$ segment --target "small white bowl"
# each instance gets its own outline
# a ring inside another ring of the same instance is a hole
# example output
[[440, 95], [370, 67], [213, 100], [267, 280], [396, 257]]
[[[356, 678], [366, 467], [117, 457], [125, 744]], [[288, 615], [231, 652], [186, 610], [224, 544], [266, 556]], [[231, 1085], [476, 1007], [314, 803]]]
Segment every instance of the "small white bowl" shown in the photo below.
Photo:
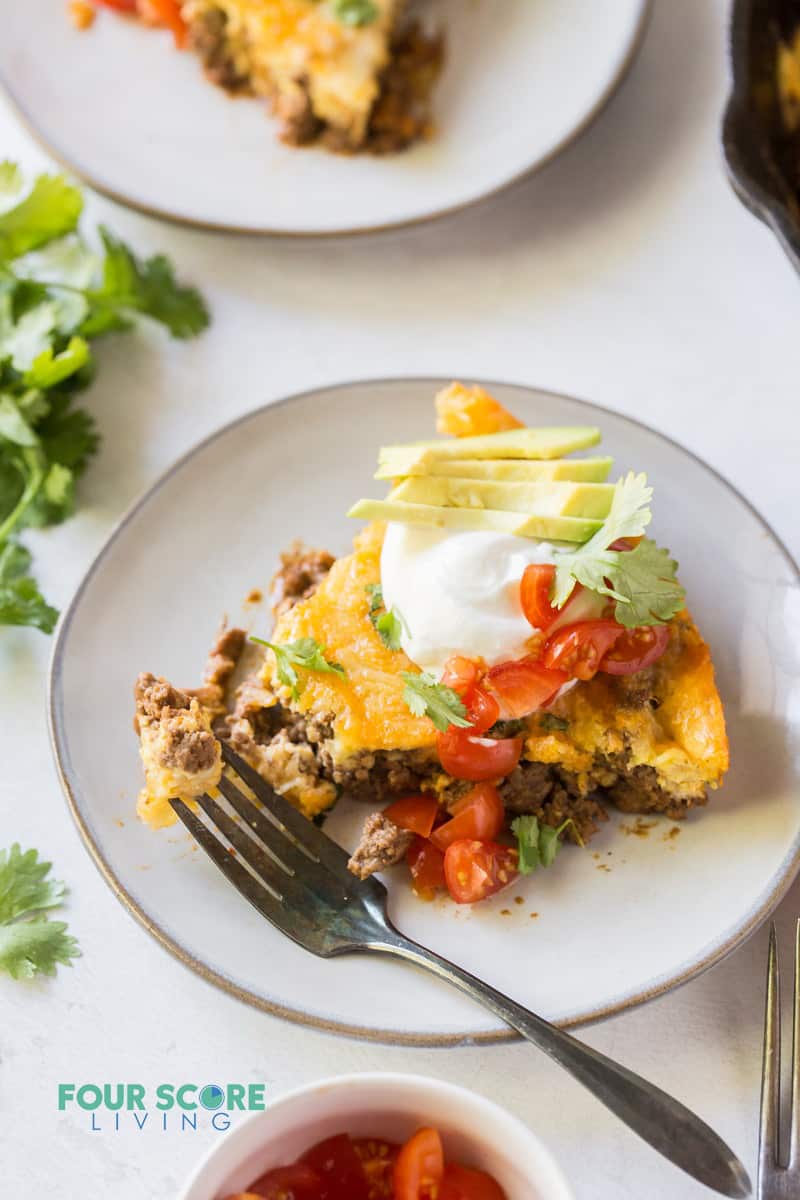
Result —
[[509, 1200], [575, 1200], [561, 1171], [544, 1145], [524, 1123], [480, 1095], [433, 1078], [402, 1074], [376, 1073], [347, 1075], [306, 1086], [279, 1097], [268, 1107], [229, 1132], [207, 1155], [180, 1194], [179, 1200], [223, 1200], [232, 1193], [243, 1191], [267, 1170], [290, 1163], [319, 1140], [344, 1132], [357, 1136], [373, 1135], [395, 1141], [407, 1140], [420, 1126], [435, 1126], [443, 1136], [447, 1157], [490, 1172], [503, 1187]]

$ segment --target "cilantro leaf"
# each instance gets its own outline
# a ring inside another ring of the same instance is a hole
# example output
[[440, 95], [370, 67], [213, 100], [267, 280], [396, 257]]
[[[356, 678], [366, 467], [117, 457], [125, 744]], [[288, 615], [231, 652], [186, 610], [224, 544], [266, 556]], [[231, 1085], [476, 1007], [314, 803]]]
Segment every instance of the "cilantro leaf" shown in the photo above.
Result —
[[365, 585], [365, 590], [369, 597], [369, 618], [385, 646], [392, 651], [401, 650], [402, 634], [404, 627], [408, 633], [408, 626], [397, 608], [393, 607], [389, 610], [384, 609], [383, 589], [381, 583], [373, 583]]
[[252, 636], [251, 640], [272, 650], [276, 660], [276, 670], [279, 681], [290, 689], [293, 699], [298, 700], [300, 694], [299, 679], [296, 668], [325, 673], [332, 673], [345, 680], [347, 674], [342, 666], [326, 659], [324, 653], [324, 648], [313, 639], [308, 637], [299, 639], [291, 643], [277, 644]]
[[50, 920], [44, 911], [55, 908], [62, 903], [65, 892], [64, 884], [47, 878], [51, 869], [51, 862], [41, 862], [35, 849], [23, 852], [16, 842], [10, 849], [0, 851], [0, 969], [15, 979], [27, 979], [39, 974], [54, 975], [57, 964], [71, 965], [71, 960], [80, 953], [76, 939], [66, 932], [67, 926], [62, 922]]
[[51, 398], [49, 411], [37, 428], [42, 449], [49, 460], [60, 463], [70, 468], [76, 477], [80, 475], [97, 449], [99, 440], [94, 419], [85, 409], [72, 407], [70, 396], [60, 393]]
[[[677, 565], [668, 552], [642, 536], [651, 519], [649, 503], [653, 493], [644, 476], [630, 473], [617, 483], [609, 514], [600, 529], [584, 544], [574, 551], [559, 553], [555, 556], [556, 571], [551, 598], [553, 605], [562, 609], [577, 582], [588, 589], [616, 601], [615, 615], [620, 624], [630, 627], [665, 623], [683, 608], [685, 594], [676, 577]], [[618, 539], [642, 538], [632, 550], [614, 550], [610, 548]]]
[[48, 389], [54, 387], [78, 372], [89, 363], [91, 357], [88, 343], [82, 337], [72, 337], [65, 349], [57, 354], [52, 345], [48, 345], [33, 361], [23, 377], [23, 383], [30, 388]]
[[24, 853], [16, 842], [9, 850], [0, 850], [0, 924], [5, 924], [25, 914], [58, 906], [63, 899], [65, 888], [63, 883], [46, 878], [52, 867], [52, 863], [40, 861], [36, 850], [32, 849]]
[[71, 965], [71, 959], [80, 955], [77, 940], [66, 933], [67, 927], [65, 923], [52, 921], [45, 917], [36, 917], [28, 920], [0, 926], [0, 970], [4, 970], [15, 980], [34, 978], [36, 974], [55, 975], [57, 964]]
[[445, 685], [438, 683], [432, 675], [426, 672], [418, 673], [402, 672], [401, 676], [405, 683], [403, 699], [410, 711], [416, 716], [428, 716], [439, 732], [446, 732], [451, 725], [461, 728], [471, 728], [471, 722], [467, 719], [466, 708], [457, 692]]
[[106, 228], [101, 226], [100, 234], [105, 250], [102, 286], [91, 295], [101, 313], [106, 308], [136, 311], [164, 324], [176, 338], [189, 338], [203, 330], [209, 322], [208, 311], [201, 295], [195, 288], [178, 284], [171, 263], [161, 254], [143, 261], [138, 259], [132, 250]]
[[360, 27], [372, 23], [379, 16], [379, 11], [373, 0], [332, 0], [332, 6], [334, 14], [341, 23], [349, 26]]
[[[70, 233], [76, 229], [83, 207], [81, 191], [60, 175], [39, 175], [27, 195], [10, 209], [0, 213], [0, 260], [11, 261], [55, 239]], [[20, 178], [9, 174], [10, 164], [3, 164], [6, 177], [13, 188]]]
[[0, 624], [34, 627], [48, 634], [52, 632], [58, 619], [58, 611], [46, 603], [35, 582], [27, 573], [30, 562], [30, 553], [16, 542], [7, 542], [0, 550]]
[[370, 602], [369, 611], [371, 615], [381, 609], [384, 605], [382, 583], [370, 583], [365, 586], [365, 591], [367, 592]]
[[553, 827], [542, 822], [532, 815], [517, 817], [511, 824], [512, 833], [517, 837], [519, 860], [519, 872], [524, 875], [530, 874], [540, 867], [548, 867], [552, 865], [561, 847], [561, 837], [569, 825], [573, 827], [575, 838], [583, 845], [573, 821], [568, 817], [559, 827]]
[[393, 608], [391, 610], [385, 611], [379, 615], [372, 614], [371, 618], [374, 626], [385, 646], [392, 651], [397, 651], [401, 649], [403, 621], [397, 609]]

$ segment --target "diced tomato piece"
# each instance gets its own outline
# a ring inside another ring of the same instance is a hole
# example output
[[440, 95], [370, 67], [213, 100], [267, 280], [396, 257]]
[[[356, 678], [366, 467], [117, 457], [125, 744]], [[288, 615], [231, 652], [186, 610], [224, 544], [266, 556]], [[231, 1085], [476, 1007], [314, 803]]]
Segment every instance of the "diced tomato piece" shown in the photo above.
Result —
[[473, 660], [461, 655], [453, 655], [446, 662], [441, 680], [442, 684], [451, 688], [463, 697], [476, 684], [478, 676], [478, 664]]
[[496, 723], [500, 715], [500, 707], [497, 699], [482, 687], [473, 686], [465, 696], [465, 703], [467, 710], [467, 716], [471, 724], [470, 732], [474, 735], [486, 732]]
[[93, 0], [97, 4], [120, 11], [134, 13], [138, 12], [138, 0]]
[[434, 1128], [422, 1128], [401, 1149], [396, 1162], [394, 1172], [394, 1180], [395, 1200], [425, 1200], [436, 1195], [444, 1174], [444, 1154], [440, 1135]]
[[496, 843], [465, 839], [454, 843], [448, 847], [445, 857], [445, 873], [448, 890], [452, 898], [458, 903], [474, 903], [485, 899], [511, 883], [518, 874], [518, 851]]
[[568, 676], [587, 681], [594, 677], [600, 667], [601, 662], [624, 632], [623, 627], [613, 620], [591, 620], [568, 625], [558, 631], [546, 644], [542, 661], [546, 667], [566, 672]]
[[626, 538], [617, 539], [609, 547], [610, 550], [618, 552], [624, 552], [632, 550], [642, 541], [642, 536]]
[[353, 1144], [368, 1182], [369, 1200], [393, 1200], [394, 1194], [393, 1178], [395, 1164], [401, 1147], [397, 1144], [378, 1139], [366, 1138], [361, 1139], [353, 1138]]
[[187, 37], [187, 27], [182, 15], [180, 0], [149, 0], [149, 4], [164, 25], [172, 31], [176, 47], [180, 49], [185, 46]]
[[445, 1173], [437, 1200], [507, 1200], [506, 1194], [494, 1178], [484, 1172], [452, 1164], [446, 1167]]
[[614, 675], [626, 675], [635, 673], [648, 667], [660, 658], [667, 648], [670, 638], [670, 630], [668, 625], [644, 626], [624, 630], [612, 648], [601, 661], [599, 670]]
[[324, 1200], [327, 1194], [323, 1178], [311, 1167], [300, 1164], [272, 1169], [250, 1186], [247, 1196], [254, 1195], [265, 1200]]
[[520, 585], [520, 600], [524, 615], [534, 629], [547, 630], [559, 614], [559, 610], [552, 605], [550, 600], [556, 569], [553, 564], [537, 563], [526, 566]]
[[499, 699], [501, 716], [505, 719], [512, 719], [522, 717], [545, 706], [570, 678], [565, 671], [554, 669], [530, 658], [500, 663], [490, 669], [487, 676], [487, 685]]
[[439, 803], [436, 797], [421, 795], [400, 798], [384, 810], [384, 815], [402, 829], [419, 835], [424, 838], [429, 837], [439, 811]]
[[431, 843], [444, 853], [453, 842], [466, 838], [493, 842], [505, 824], [505, 809], [496, 787], [489, 783], [480, 783], [463, 796], [453, 808], [451, 819], [436, 829], [431, 836]]
[[418, 836], [409, 848], [406, 858], [412, 877], [414, 890], [422, 899], [430, 899], [440, 890], [446, 887], [444, 868], [444, 853], [429, 841]]
[[472, 737], [470, 729], [452, 729], [437, 735], [437, 745], [440, 762], [445, 771], [455, 778], [476, 782], [502, 779], [513, 771], [520, 759], [523, 745], [522, 738], [493, 739]]
[[326, 1139], [314, 1146], [302, 1156], [299, 1162], [312, 1168], [323, 1180], [323, 1200], [369, 1200], [367, 1179], [351, 1138], [346, 1133]]

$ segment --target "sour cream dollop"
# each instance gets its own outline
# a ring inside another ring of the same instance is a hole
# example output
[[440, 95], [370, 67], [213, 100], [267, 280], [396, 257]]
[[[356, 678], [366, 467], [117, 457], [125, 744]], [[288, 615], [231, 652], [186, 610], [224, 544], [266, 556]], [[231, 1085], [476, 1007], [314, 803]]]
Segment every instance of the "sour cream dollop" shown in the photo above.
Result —
[[525, 656], [533, 631], [520, 605], [519, 586], [525, 567], [532, 563], [553, 563], [554, 547], [551, 543], [486, 531], [450, 532], [391, 522], [387, 527], [381, 558], [381, 576], [385, 608], [394, 608], [403, 620], [402, 648], [415, 664], [439, 678], [448, 658], [456, 654], [483, 659], [490, 665]]

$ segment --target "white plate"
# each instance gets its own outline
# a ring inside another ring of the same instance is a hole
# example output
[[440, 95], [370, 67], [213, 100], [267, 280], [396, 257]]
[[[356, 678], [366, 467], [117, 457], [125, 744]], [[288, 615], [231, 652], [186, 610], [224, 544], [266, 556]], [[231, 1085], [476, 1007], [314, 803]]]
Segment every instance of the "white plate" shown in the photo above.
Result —
[[615, 0], [610, 5], [581, 0], [436, 0], [448, 37], [447, 65], [435, 95], [436, 138], [399, 156], [342, 158], [319, 150], [298, 150], [281, 145], [261, 102], [231, 99], [205, 81], [197, 58], [175, 52], [169, 37], [101, 12], [92, 30], [79, 34], [67, 20], [65, 0], [0, 0], [0, 76], [23, 118], [54, 155], [93, 186], [120, 201], [167, 218], [233, 231], [313, 235], [362, 231], [413, 222], [456, 209], [489, 194], [543, 163], [581, 130], [602, 107], [634, 57], [650, 0]]
[[[339, 553], [346, 551], [355, 526], [342, 515], [354, 499], [371, 491], [377, 445], [423, 437], [432, 430], [432, 397], [442, 380], [365, 382], [317, 391], [257, 411], [219, 432], [177, 464], [129, 513], [94, 564], [62, 622], [54, 653], [51, 682], [52, 736], [72, 811], [89, 849], [115, 892], [147, 928], [183, 962], [245, 1000], [306, 1024], [394, 1041], [438, 1042], [504, 1037], [497, 1021], [446, 987], [402, 964], [360, 957], [318, 961], [275, 932], [230, 886], [181, 829], [153, 833], [133, 816], [141, 772], [131, 725], [133, 680], [145, 668], [181, 684], [194, 684], [222, 613], [236, 621], [250, 589], [265, 586], [281, 548], [296, 537]], [[625, 417], [547, 392], [488, 383], [501, 400], [530, 423], [599, 424], [619, 469], [645, 469], [656, 489], [655, 535], [677, 554], [693, 612], [712, 646], [728, 717], [734, 764], [725, 787], [670, 840], [671, 822], [658, 823], [645, 838], [626, 835], [615, 816], [585, 851], [568, 847], [553, 866], [475, 909], [416, 901], [400, 868], [390, 880], [391, 912], [400, 928], [559, 1024], [589, 1021], [658, 995], [716, 962], [751, 932], [787, 889], [800, 862], [800, 592], [796, 567], [764, 522], [730, 486], [680, 446]], [[351, 803], [331, 818], [338, 836], [351, 840], [365, 809]], [[249, 618], [263, 634], [267, 618], [250, 610]]]

